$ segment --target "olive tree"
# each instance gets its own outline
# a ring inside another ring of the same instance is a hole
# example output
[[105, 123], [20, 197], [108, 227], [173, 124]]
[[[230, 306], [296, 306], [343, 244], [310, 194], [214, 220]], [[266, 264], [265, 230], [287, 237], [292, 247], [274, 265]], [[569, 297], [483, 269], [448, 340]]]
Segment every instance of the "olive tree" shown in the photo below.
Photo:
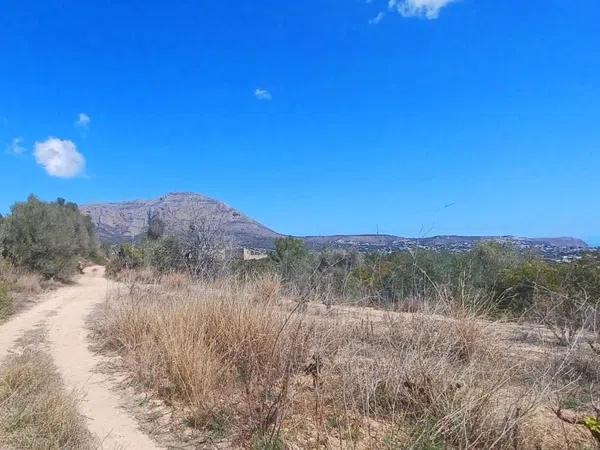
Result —
[[49, 203], [43, 202], [32, 195], [27, 201], [14, 204], [11, 208], [11, 213], [3, 221], [0, 234], [0, 245], [3, 256], [15, 264], [39, 273], [48, 278], [68, 279], [74, 271], [77, 265], [77, 258], [94, 256], [98, 248], [93, 225], [89, 217], [81, 215], [75, 203], [68, 203], [61, 199]]

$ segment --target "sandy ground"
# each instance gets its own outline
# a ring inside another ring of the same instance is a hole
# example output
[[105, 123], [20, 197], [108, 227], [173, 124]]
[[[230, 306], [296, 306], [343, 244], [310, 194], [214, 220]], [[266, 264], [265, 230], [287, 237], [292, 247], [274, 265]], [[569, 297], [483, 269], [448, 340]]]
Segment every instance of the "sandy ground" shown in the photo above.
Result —
[[53, 292], [32, 308], [18, 315], [0, 327], [0, 358], [4, 358], [20, 337], [26, 332], [33, 329], [40, 323], [44, 323], [48, 330], [48, 341], [50, 352], [67, 387], [81, 394], [83, 400], [80, 406], [80, 411], [86, 418], [89, 430], [97, 436], [102, 449], [155, 449], [160, 448], [138, 428], [138, 424], [123, 407], [114, 387], [114, 382], [96, 370], [101, 359], [88, 349], [87, 329], [84, 322], [93, 307], [104, 300], [107, 290], [111, 288], [113, 283], [104, 278], [104, 268], [97, 266], [86, 268], [85, 274], [77, 278], [74, 284]]

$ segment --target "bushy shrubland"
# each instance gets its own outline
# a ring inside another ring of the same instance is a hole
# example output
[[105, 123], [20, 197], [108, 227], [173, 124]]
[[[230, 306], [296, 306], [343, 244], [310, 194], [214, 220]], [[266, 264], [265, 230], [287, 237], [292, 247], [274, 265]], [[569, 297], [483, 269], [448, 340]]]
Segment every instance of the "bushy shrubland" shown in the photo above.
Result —
[[262, 263], [263, 267], [276, 272], [281, 279], [287, 291], [303, 299], [319, 299], [327, 304], [336, 300], [358, 298], [363, 294], [364, 290], [360, 285], [360, 281], [354, 274], [355, 269], [359, 267], [361, 259], [358, 253], [334, 250], [326, 250], [319, 252], [310, 252], [301, 240], [290, 237], [286, 237], [275, 240], [275, 249], [269, 256], [269, 267]]
[[68, 279], [76, 269], [78, 257], [89, 258], [97, 256], [98, 247], [92, 222], [90, 218], [81, 214], [75, 204], [66, 202], [62, 199], [47, 203], [30, 196], [26, 202], [17, 203], [12, 206], [10, 215], [3, 219], [0, 229], [0, 247], [2, 256], [15, 265], [40, 274], [47, 278]]
[[136, 243], [124, 243], [115, 245], [107, 250], [108, 256], [107, 270], [109, 275], [114, 276], [120, 272], [144, 268], [153, 271], [158, 276], [175, 272], [182, 272], [201, 279], [214, 279], [230, 275], [234, 258], [229, 243], [217, 225], [204, 220], [199, 220], [190, 224], [186, 231], [177, 235], [167, 234], [163, 222], [156, 216], [149, 215], [147, 231], [143, 235], [141, 241]]
[[[96, 335], [105, 349], [119, 352], [133, 377], [183, 413], [187, 423], [216, 446], [225, 435], [238, 447], [252, 444], [283, 447], [286, 440], [301, 442], [301, 446], [338, 445], [342, 448], [562, 448], [571, 436], [558, 437], [548, 432], [557, 425], [540, 412], [549, 410], [548, 395], [560, 400], [572, 385], [578, 401], [584, 398], [583, 384], [598, 383], [594, 344], [583, 353], [570, 352], [597, 328], [598, 295], [600, 291], [598, 258], [591, 255], [572, 263], [549, 262], [498, 243], [482, 243], [471, 251], [458, 254], [421, 250], [367, 255], [335, 250], [311, 251], [295, 238], [280, 238], [268, 259], [219, 263], [224, 270], [213, 271], [212, 260], [226, 261], [225, 250], [207, 250], [203, 236], [187, 240], [151, 233], [138, 247], [120, 246], [114, 254], [124, 262], [122, 270], [139, 267], [158, 275], [158, 282], [117, 293], [96, 322]], [[535, 319], [550, 329], [563, 347], [555, 347], [562, 360], [556, 365], [548, 355], [532, 355], [529, 347], [497, 345], [505, 323], [485, 320], [500, 317]], [[343, 307], [326, 309], [316, 302], [339, 302], [375, 305], [415, 313], [404, 314]]]
[[277, 273], [287, 293], [303, 301], [316, 300], [329, 304], [342, 301], [360, 302], [407, 311], [417, 311], [438, 303], [454, 303], [458, 306], [466, 306], [465, 302], [477, 303], [468, 306], [510, 318], [522, 317], [535, 318], [555, 327], [562, 340], [568, 340], [569, 328], [596, 327], [595, 311], [600, 301], [600, 263], [598, 257], [591, 255], [572, 263], [550, 262], [506, 244], [484, 241], [467, 252], [459, 253], [418, 249], [388, 253], [360, 254], [356, 252], [330, 249], [310, 251], [302, 240], [290, 237], [276, 239], [275, 246], [268, 259], [241, 262], [230, 249], [219, 232], [205, 223], [190, 227], [188, 232], [176, 237], [165, 234], [165, 227], [157, 217], [149, 217], [148, 230], [144, 241], [136, 246], [125, 244], [113, 249], [109, 272], [146, 267], [160, 274], [184, 272], [195, 278], [208, 279], [231, 276], [247, 279], [266, 273]]

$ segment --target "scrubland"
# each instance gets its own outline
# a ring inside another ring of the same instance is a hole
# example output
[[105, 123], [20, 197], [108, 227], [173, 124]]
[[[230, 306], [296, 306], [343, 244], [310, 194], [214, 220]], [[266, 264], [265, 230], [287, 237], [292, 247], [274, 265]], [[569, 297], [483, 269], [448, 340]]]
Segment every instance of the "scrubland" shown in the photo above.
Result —
[[265, 449], [289, 448], [488, 449], [537, 449], [596, 448], [594, 428], [596, 417], [594, 391], [600, 378], [599, 357], [591, 332], [581, 330], [567, 346], [557, 344], [555, 336], [546, 327], [491, 321], [470, 303], [447, 297], [405, 313], [364, 307], [311, 303], [284, 293], [277, 275], [263, 275], [249, 279], [229, 278], [203, 283], [180, 274], [162, 276], [160, 283], [149, 283], [147, 273], [143, 283], [132, 281], [112, 292], [91, 325], [98, 350], [119, 357], [119, 371], [129, 374], [135, 386], [163, 404], [175, 430], [199, 448], [242, 448]]

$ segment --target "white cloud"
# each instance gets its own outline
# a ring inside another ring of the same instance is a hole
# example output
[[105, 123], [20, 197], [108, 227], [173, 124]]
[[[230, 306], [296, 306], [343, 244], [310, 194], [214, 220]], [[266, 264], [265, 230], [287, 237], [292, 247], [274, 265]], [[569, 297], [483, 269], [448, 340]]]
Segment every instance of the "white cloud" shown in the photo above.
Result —
[[389, 0], [388, 5], [389, 9], [394, 10], [401, 14], [404, 17], [424, 17], [431, 20], [438, 18], [441, 10], [447, 5], [456, 1], [457, 0]]
[[17, 138], [12, 139], [11, 143], [8, 145], [6, 151], [11, 154], [16, 155], [20, 155], [24, 153], [25, 149], [22, 144], [23, 144], [23, 138], [19, 137], [15, 137]]
[[50, 176], [62, 178], [72, 178], [82, 173], [85, 167], [85, 160], [82, 154], [78, 152], [75, 144], [71, 141], [51, 137], [44, 141], [35, 143], [34, 155], [37, 163], [43, 167]]
[[257, 99], [262, 100], [264, 100], [268, 101], [272, 100], [272, 96], [270, 92], [269, 91], [265, 89], [258, 88], [254, 90], [254, 95]]
[[90, 125], [91, 121], [91, 120], [90, 116], [85, 113], [79, 113], [77, 121], [76, 120], [75, 125], [81, 127], [86, 128]]
[[375, 25], [380, 23], [383, 19], [385, 15], [384, 11], [380, 12], [373, 18], [369, 20], [369, 24], [371, 24]]

